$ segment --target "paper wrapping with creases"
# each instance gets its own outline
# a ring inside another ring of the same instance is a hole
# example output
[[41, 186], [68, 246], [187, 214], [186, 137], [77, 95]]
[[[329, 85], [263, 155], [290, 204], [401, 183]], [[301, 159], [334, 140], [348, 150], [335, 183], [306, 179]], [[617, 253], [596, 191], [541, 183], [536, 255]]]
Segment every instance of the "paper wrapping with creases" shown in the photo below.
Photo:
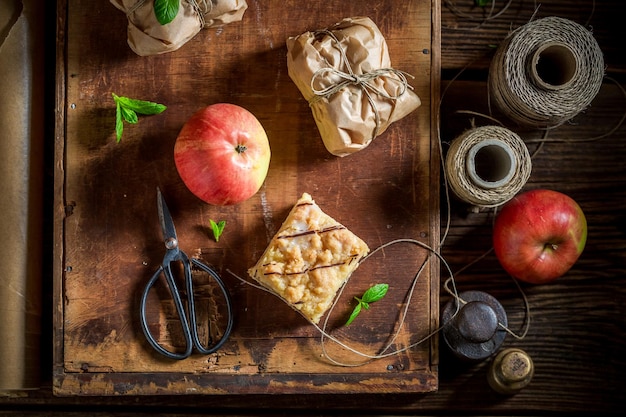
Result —
[[37, 0], [0, 1], [0, 186], [2, 195], [0, 199], [0, 228], [3, 238], [0, 260], [0, 391], [9, 391], [39, 388], [40, 376], [41, 284], [42, 254], [43, 136], [43, 68], [43, 8]]
[[154, 6], [154, 0], [110, 0], [112, 4], [127, 15], [128, 21], [127, 40], [130, 47], [135, 53], [141, 56], [155, 55], [174, 51], [178, 49], [199, 33], [204, 28], [215, 27], [234, 22], [241, 21], [248, 6], [245, 0], [181, 0], [178, 14], [173, 21], [164, 25], [159, 23], [153, 10]]
[[[366, 90], [357, 84], [350, 85], [329, 96], [319, 96], [313, 88], [312, 83], [316, 73], [324, 68], [331, 67], [346, 74], [352, 73], [362, 75], [376, 70], [392, 68], [386, 41], [376, 24], [369, 17], [350, 17], [325, 30], [333, 33], [334, 37], [323, 31], [310, 31], [287, 39], [287, 62], [289, 75], [309, 104], [325, 147], [331, 154], [342, 157], [361, 150], [368, 146], [375, 137], [383, 133], [392, 123], [401, 119], [419, 107], [421, 103], [419, 98], [409, 86], [401, 93], [403, 87], [397, 76], [391, 73], [377, 77], [370, 82], [375, 88], [397, 97], [393, 99], [387, 98], [371, 90], [369, 94], [373, 102], [367, 96]], [[327, 87], [346, 79], [330, 73], [319, 89]], [[348, 69], [339, 48], [343, 50], [351, 69]]]

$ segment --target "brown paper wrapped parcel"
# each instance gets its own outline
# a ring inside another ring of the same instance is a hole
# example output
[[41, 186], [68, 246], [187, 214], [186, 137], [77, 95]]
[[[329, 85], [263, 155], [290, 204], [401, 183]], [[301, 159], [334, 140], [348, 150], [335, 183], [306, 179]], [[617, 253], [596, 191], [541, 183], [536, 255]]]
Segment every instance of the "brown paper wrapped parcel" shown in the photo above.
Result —
[[386, 42], [377, 25], [368, 17], [347, 18], [327, 29], [309, 32], [287, 39], [287, 62], [289, 75], [311, 107], [312, 113], [325, 146], [331, 154], [342, 157], [363, 149], [368, 146], [375, 137], [381, 134], [394, 122], [408, 115], [422, 103], [407, 81], [408, 74], [392, 68]]
[[179, 12], [172, 22], [165, 25], [159, 23], [154, 12], [154, 0], [110, 0], [115, 7], [126, 13], [128, 20], [128, 44], [135, 53], [141, 56], [155, 55], [174, 51], [178, 49], [191, 39], [204, 28], [214, 27], [242, 20], [244, 13], [248, 7], [245, 0], [181, 0]]

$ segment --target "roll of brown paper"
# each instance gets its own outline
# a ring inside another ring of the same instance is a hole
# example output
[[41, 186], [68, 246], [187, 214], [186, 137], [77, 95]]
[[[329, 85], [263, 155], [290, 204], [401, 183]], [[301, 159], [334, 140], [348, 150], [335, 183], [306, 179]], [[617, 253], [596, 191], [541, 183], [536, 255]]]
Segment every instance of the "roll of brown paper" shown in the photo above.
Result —
[[0, 392], [39, 388], [40, 374], [41, 287], [42, 242], [43, 146], [44, 123], [43, 118], [43, 67], [43, 5], [35, 0], [2, 0], [0, 4], [0, 226], [4, 242], [0, 251], [0, 349]]

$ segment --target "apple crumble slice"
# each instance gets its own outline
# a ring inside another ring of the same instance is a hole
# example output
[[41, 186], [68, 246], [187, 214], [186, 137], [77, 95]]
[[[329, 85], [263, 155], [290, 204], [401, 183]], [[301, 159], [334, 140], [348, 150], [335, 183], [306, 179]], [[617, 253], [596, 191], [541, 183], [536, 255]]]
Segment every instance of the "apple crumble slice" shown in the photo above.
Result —
[[257, 264], [248, 270], [249, 275], [260, 284], [279, 297], [313, 323], [317, 324], [331, 305], [337, 292], [358, 266], [360, 261], [369, 251], [367, 244], [337, 221], [322, 211], [309, 194], [304, 193], [294, 206], [276, 234], [272, 239]]

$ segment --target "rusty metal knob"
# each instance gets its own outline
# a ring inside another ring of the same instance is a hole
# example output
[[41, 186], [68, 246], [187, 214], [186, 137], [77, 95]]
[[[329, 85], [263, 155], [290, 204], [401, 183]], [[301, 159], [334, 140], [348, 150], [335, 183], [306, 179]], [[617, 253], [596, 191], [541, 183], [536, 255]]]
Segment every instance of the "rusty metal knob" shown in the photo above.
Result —
[[507, 326], [507, 318], [503, 307], [495, 298], [486, 293], [478, 291], [468, 291], [459, 294], [459, 299], [463, 300], [466, 304], [458, 304], [460, 300], [454, 299], [447, 303], [442, 314], [442, 319], [444, 324], [443, 337], [447, 345], [456, 356], [464, 360], [475, 361], [486, 359], [497, 351], [505, 339], [506, 333], [500, 325]]

